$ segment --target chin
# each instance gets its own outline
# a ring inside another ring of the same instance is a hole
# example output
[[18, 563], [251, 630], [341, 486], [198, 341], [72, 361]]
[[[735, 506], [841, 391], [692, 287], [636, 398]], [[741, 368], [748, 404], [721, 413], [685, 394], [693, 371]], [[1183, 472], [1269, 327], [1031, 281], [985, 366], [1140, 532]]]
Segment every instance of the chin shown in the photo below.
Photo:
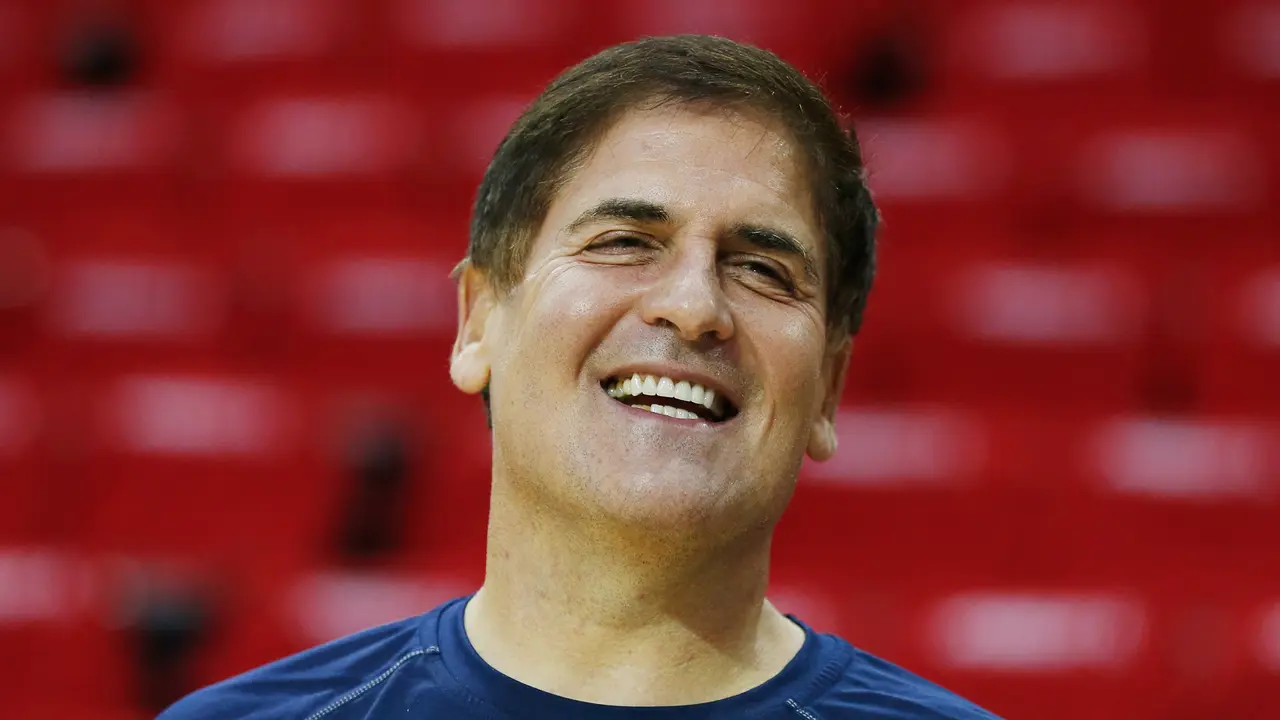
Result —
[[662, 475], [630, 475], [595, 484], [593, 496], [587, 502], [596, 513], [621, 527], [631, 528], [648, 534], [676, 539], [681, 536], [693, 536], [704, 540], [708, 537], [731, 537], [739, 529], [758, 526], [770, 513], [772, 503], [727, 478], [705, 478], [699, 482], [690, 482], [688, 474], [667, 473]]

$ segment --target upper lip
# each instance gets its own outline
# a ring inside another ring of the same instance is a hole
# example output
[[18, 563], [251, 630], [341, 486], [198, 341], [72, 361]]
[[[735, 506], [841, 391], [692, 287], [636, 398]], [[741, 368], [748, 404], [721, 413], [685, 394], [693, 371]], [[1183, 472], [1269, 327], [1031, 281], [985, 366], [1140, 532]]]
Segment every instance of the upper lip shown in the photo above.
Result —
[[657, 377], [665, 376], [678, 382], [682, 380], [705, 387], [724, 399], [735, 409], [741, 409], [740, 394], [714, 377], [695, 370], [674, 365], [647, 363], [637, 363], [623, 366], [606, 374], [601, 380], [612, 378], [623, 379], [636, 374], [641, 376], [650, 375]]

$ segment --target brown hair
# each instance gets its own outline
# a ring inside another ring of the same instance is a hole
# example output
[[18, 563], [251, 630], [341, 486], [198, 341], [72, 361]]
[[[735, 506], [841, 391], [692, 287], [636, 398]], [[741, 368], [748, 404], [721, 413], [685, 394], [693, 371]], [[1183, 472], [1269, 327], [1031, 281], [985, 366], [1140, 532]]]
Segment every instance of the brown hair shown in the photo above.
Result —
[[844, 128], [824, 93], [793, 67], [770, 52], [719, 37], [686, 35], [645, 39], [608, 48], [560, 74], [521, 115], [497, 149], [479, 187], [473, 210], [467, 259], [503, 292], [519, 284], [531, 245], [558, 190], [622, 113], [643, 104], [692, 103], [759, 112], [781, 121], [805, 158], [816, 214], [828, 240], [826, 275], [828, 328], [834, 332], [856, 334], [860, 327], [875, 268], [875, 237], [879, 216], [865, 181], [866, 174], [856, 136]]

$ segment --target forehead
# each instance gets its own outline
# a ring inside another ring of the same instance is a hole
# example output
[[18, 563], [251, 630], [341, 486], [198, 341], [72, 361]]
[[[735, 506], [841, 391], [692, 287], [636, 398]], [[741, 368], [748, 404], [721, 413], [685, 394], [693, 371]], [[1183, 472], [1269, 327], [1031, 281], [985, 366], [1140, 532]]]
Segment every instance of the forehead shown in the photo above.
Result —
[[787, 231], [815, 245], [819, 236], [808, 185], [795, 144], [779, 123], [727, 109], [680, 106], [630, 110], [609, 128], [552, 201], [547, 225], [554, 230], [564, 226], [562, 221], [603, 198], [624, 197], [647, 200], [668, 207], [676, 221], [755, 221], [783, 225]]

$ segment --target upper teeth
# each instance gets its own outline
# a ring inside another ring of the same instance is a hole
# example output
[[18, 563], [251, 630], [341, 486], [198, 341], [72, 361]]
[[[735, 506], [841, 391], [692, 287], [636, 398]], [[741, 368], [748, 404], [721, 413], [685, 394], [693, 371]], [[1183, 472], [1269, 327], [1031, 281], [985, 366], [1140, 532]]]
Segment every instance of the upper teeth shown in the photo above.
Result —
[[615, 380], [608, 388], [608, 393], [611, 397], [618, 398], [637, 396], [647, 396], [673, 398], [694, 403], [720, 414], [723, 399], [719, 402], [715, 391], [698, 384], [663, 376], [633, 374], [631, 377]]

